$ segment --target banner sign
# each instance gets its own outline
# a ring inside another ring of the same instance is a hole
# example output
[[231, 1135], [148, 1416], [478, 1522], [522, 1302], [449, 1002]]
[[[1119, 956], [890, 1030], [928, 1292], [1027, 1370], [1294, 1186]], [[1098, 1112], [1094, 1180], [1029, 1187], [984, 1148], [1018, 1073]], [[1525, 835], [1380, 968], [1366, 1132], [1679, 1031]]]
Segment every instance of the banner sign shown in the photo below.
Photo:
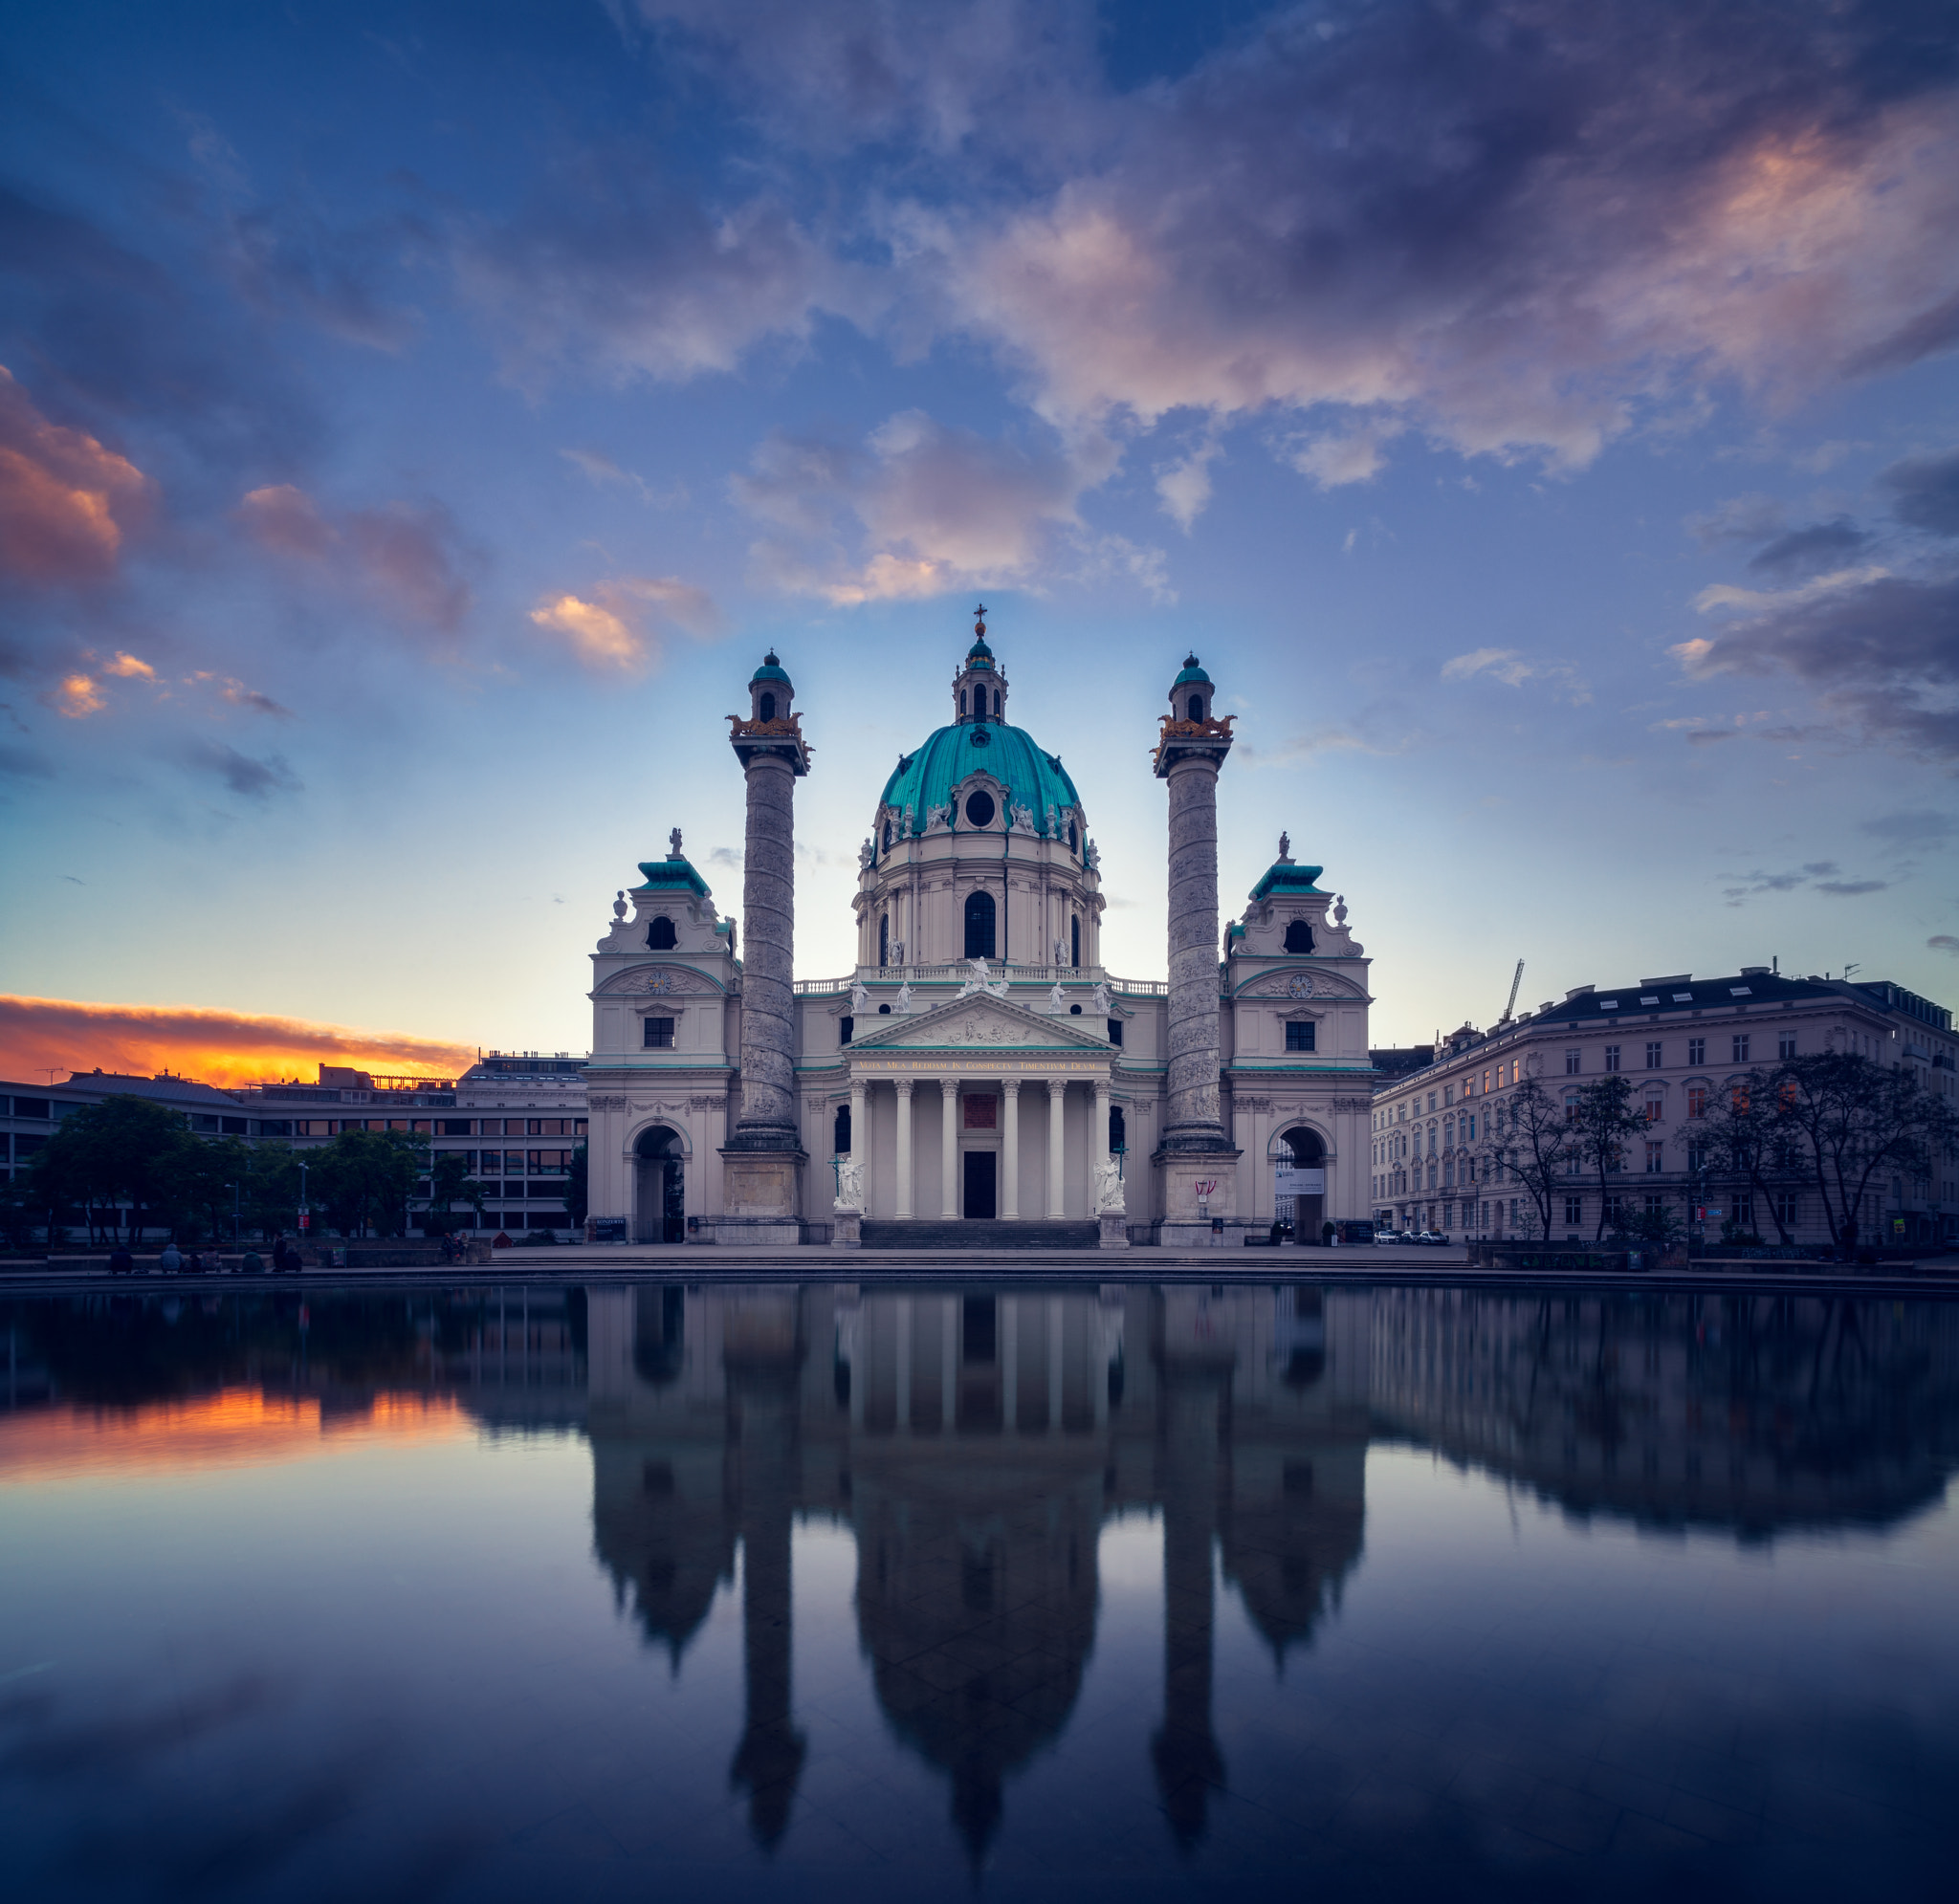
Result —
[[1303, 1168], [1281, 1164], [1275, 1168], [1275, 1193], [1281, 1196], [1320, 1195], [1325, 1193], [1325, 1168]]
[[1218, 1179], [1200, 1179], [1195, 1182], [1194, 1189], [1199, 1199], [1206, 1199], [1215, 1193], [1218, 1187]]

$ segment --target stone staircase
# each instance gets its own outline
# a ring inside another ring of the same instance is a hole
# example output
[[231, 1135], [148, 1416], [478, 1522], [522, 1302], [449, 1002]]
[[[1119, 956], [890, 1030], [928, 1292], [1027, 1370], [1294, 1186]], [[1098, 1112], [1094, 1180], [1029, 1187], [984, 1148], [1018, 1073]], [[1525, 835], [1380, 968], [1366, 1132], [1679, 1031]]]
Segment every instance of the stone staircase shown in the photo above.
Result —
[[862, 1225], [863, 1249], [893, 1251], [980, 1250], [992, 1252], [1097, 1248], [1099, 1239], [1098, 1225], [1092, 1220], [865, 1220]]

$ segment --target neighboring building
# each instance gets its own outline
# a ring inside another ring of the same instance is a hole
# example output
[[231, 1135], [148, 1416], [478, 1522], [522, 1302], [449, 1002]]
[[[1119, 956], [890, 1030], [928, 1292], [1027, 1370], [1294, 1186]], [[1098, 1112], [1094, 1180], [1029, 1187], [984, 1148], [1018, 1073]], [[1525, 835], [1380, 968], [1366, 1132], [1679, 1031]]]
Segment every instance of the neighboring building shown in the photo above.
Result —
[[[434, 1157], [459, 1152], [487, 1193], [482, 1228], [515, 1234], [567, 1229], [566, 1182], [573, 1149], [586, 1137], [584, 1061], [566, 1054], [490, 1053], [455, 1081], [389, 1077], [322, 1064], [319, 1084], [278, 1083], [246, 1088], [236, 1095], [261, 1111], [253, 1133], [289, 1139], [299, 1154], [319, 1148], [343, 1131], [393, 1129], [424, 1135]], [[458, 1206], [452, 1218], [458, 1228], [475, 1227], [475, 1214]], [[418, 1207], [429, 1189], [426, 1181], [414, 1193]]]
[[[1648, 1113], [1647, 1134], [1629, 1145], [1619, 1195], [1682, 1212], [1701, 1165], [1695, 1125], [1732, 1079], [1794, 1056], [1843, 1049], [1914, 1069], [1926, 1088], [1951, 1099], [1959, 1052], [1948, 1011], [1893, 984], [1784, 977], [1756, 966], [1724, 978], [1659, 977], [1603, 993], [1589, 984], [1486, 1033], [1466, 1024], [1448, 1037], [1433, 1064], [1379, 1084], [1374, 1098], [1371, 1172], [1376, 1221], [1486, 1237], [1535, 1234], [1535, 1210], [1516, 1187], [1485, 1180], [1473, 1172], [1486, 1128], [1485, 1100], [1533, 1075], [1553, 1092], [1617, 1070], [1632, 1079], [1634, 1102]], [[1911, 1242], [1959, 1239], [1959, 1185], [1949, 1157], [1925, 1184], [1891, 1177], [1879, 1186], [1882, 1240]], [[1699, 1229], [1715, 1236], [1727, 1220], [1773, 1237], [1774, 1215], [1730, 1187], [1709, 1188], [1696, 1197]], [[1599, 1223], [1597, 1182], [1576, 1177], [1553, 1204], [1552, 1236], [1590, 1239]], [[1827, 1219], [1816, 1191], [1786, 1192], [1780, 1215], [1795, 1241], [1829, 1242]]]
[[[760, 925], [780, 964], [790, 873], [788, 799], [807, 762], [787, 676], [772, 656], [750, 683], [753, 720], [736, 720], [735, 743], [750, 775], [744, 966], [706, 883], [679, 848], [646, 864], [593, 957], [590, 1207], [595, 1217], [647, 1242], [734, 1230], [730, 1201], [752, 1197], [759, 1151], [798, 1200], [747, 1222], [779, 1221], [789, 1236], [823, 1240], [848, 1184], [868, 1217], [968, 1222], [1095, 1218], [1118, 1207], [1134, 1239], [1194, 1235], [1232, 1244], [1280, 1213], [1308, 1226], [1367, 1214], [1368, 960], [1345, 926], [1347, 908], [1282, 847], [1220, 945], [1211, 785], [1231, 740], [1230, 722], [1211, 717], [1212, 682], [1193, 657], [1178, 679], [1157, 754], [1158, 777], [1172, 777], [1173, 936], [1181, 933], [1169, 982], [1119, 979], [1100, 960], [1101, 870], [1083, 800], [1060, 758], [1004, 718], [1008, 685], [980, 626], [952, 681], [952, 720], [900, 757], [877, 796], [860, 856], [854, 972], [786, 987], [788, 1018], [754, 1023]], [[741, 1129], [744, 1050], [771, 1063], [769, 1121], [790, 1120], [767, 1142]], [[759, 797], [752, 756], [774, 748], [781, 785]], [[731, 1200], [726, 1180], [738, 1163], [743, 1189]], [[754, 886], [765, 862], [775, 887]]]

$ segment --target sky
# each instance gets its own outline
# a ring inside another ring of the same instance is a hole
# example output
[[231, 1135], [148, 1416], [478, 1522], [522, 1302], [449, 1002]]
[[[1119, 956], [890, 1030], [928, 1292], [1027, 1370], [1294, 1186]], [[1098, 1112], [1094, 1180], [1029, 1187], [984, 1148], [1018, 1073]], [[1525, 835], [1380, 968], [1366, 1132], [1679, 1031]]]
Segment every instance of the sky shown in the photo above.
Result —
[[722, 725], [771, 644], [794, 678], [814, 767], [798, 788], [798, 974], [847, 970], [857, 849], [890, 767], [950, 714], [949, 682], [982, 598], [1018, 722], [1067, 763], [1103, 854], [1106, 962], [1124, 976], [1165, 972], [1164, 797], [1147, 756], [1185, 650], [1200, 654], [1239, 736], [1220, 784], [1222, 909], [1235, 915], [1288, 830], [1371, 954], [1376, 1044], [1497, 1018], [1522, 957], [1522, 1007], [1578, 985], [1752, 964], [1892, 979], [1949, 1004], [1959, 988], [1959, 12], [1912, 0], [1081, 5], [1068, 0], [560, 0], [558, 5], [29, 5], [0, 53], [0, 1065], [297, 1075], [317, 1057], [433, 1068], [480, 1048], [583, 1051], [590, 949], [674, 824], [726, 915], [741, 913], [742, 782]]

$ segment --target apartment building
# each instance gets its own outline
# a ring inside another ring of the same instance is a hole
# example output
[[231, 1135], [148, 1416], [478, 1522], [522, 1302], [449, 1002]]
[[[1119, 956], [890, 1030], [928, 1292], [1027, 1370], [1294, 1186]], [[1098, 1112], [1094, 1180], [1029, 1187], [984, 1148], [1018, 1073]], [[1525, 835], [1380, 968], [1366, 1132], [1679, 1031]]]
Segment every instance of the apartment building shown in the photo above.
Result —
[[[1587, 984], [1486, 1032], [1466, 1023], [1444, 1040], [1432, 1064], [1381, 1081], [1374, 1095], [1370, 1167], [1376, 1223], [1480, 1237], [1536, 1234], [1535, 1208], [1516, 1186], [1482, 1180], [1472, 1162], [1487, 1131], [1488, 1100], [1533, 1075], [1549, 1089], [1575, 1089], [1606, 1073], [1625, 1073], [1648, 1120], [1646, 1136], [1630, 1145], [1617, 1195], [1655, 1207], [1700, 1211], [1693, 1227], [1712, 1237], [1728, 1222], [1773, 1237], [1776, 1215], [1798, 1243], [1829, 1242], [1827, 1217], [1816, 1191], [1790, 1190], [1772, 1213], [1731, 1188], [1703, 1189], [1696, 1174], [1706, 1165], [1695, 1127], [1732, 1079], [1795, 1056], [1842, 1049], [1913, 1070], [1923, 1087], [1951, 1099], [1959, 1055], [1949, 1011], [1893, 983], [1786, 977], [1772, 968], [1750, 967], [1724, 978], [1665, 975], [1605, 991]], [[1923, 1183], [1893, 1176], [1879, 1187], [1880, 1210], [1864, 1212], [1864, 1235], [1898, 1244], [1959, 1240], [1959, 1161], [1948, 1156]], [[1597, 1182], [1576, 1175], [1553, 1204], [1552, 1237], [1589, 1240], [1599, 1227]]]

